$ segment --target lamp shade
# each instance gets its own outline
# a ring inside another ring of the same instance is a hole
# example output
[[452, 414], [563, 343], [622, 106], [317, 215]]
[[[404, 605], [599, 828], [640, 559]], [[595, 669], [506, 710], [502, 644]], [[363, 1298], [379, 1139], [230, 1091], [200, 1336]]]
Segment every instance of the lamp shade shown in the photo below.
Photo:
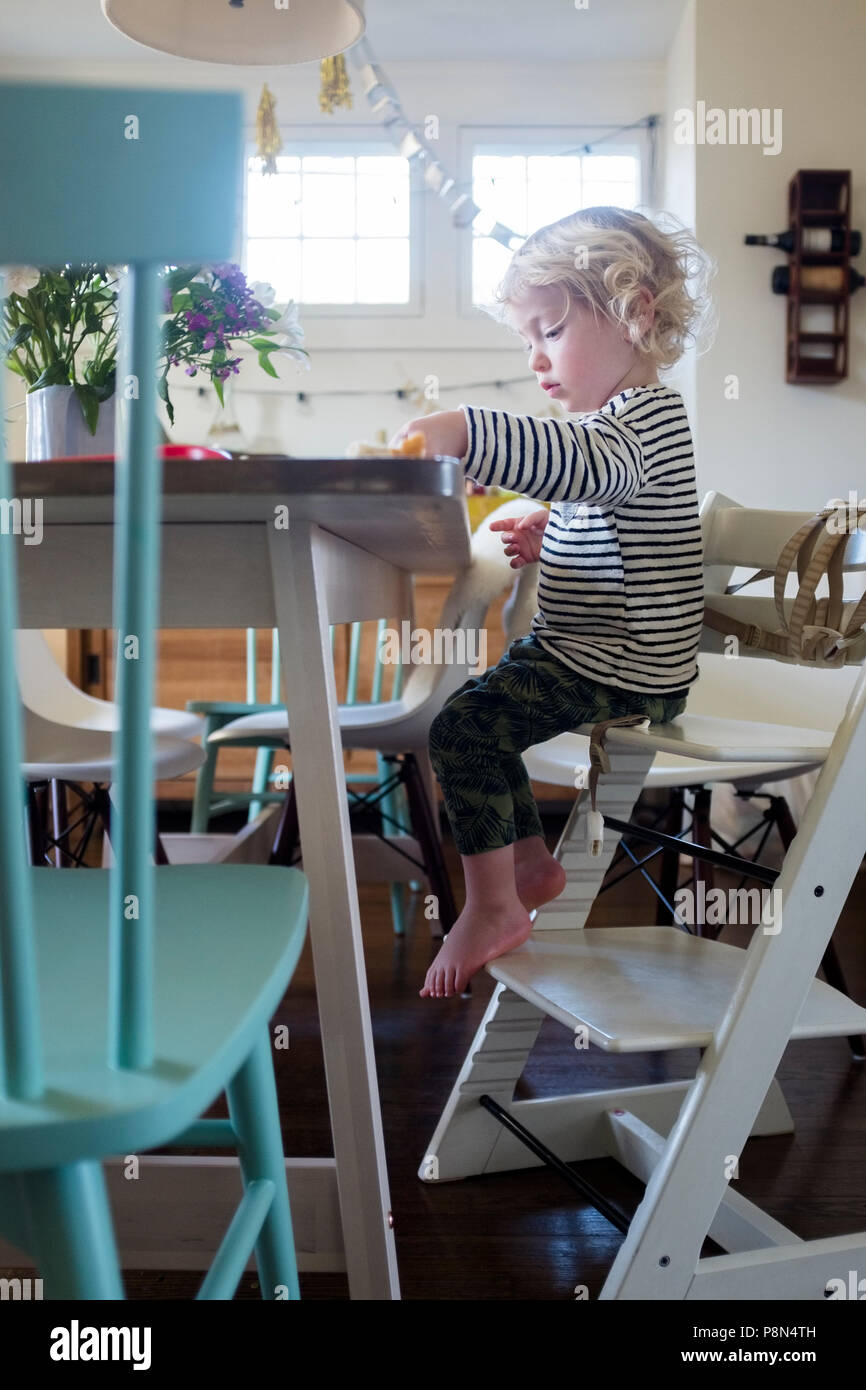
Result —
[[109, 22], [126, 36], [149, 48], [189, 59], [237, 65], [275, 65], [311, 62], [337, 54], [355, 43], [365, 33], [364, 0], [284, 0], [239, 0], [145, 0], [101, 0], [102, 11]]

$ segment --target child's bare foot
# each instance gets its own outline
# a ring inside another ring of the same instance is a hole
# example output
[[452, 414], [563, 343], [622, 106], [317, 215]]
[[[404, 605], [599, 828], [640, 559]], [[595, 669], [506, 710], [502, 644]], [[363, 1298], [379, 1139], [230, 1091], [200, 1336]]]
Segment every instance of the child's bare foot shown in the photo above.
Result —
[[469, 979], [489, 961], [521, 945], [531, 934], [532, 922], [525, 909], [516, 898], [511, 906], [472, 908], [467, 904], [451, 929], [427, 973], [424, 986], [419, 992], [421, 997], [450, 997], [463, 992]]
[[519, 840], [515, 846], [515, 872], [517, 893], [526, 910], [530, 912], [560, 895], [566, 886], [567, 876], [562, 864], [549, 853], [541, 837], [536, 836]]

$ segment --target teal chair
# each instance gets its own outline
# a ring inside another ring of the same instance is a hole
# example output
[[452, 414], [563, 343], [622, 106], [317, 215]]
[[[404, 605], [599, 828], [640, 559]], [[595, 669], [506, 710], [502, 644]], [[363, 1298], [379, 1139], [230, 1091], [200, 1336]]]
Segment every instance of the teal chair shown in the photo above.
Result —
[[[253, 629], [246, 629], [246, 702], [187, 701], [186, 709], [205, 718], [205, 728], [201, 742], [206, 756], [197, 773], [190, 832], [205, 834], [212, 818], [247, 806], [250, 824], [265, 805], [284, 801], [285, 790], [269, 791], [267, 786], [273, 780], [274, 745], [258, 747], [250, 792], [227, 792], [215, 797], [214, 788], [219, 744], [210, 741], [210, 735], [240, 717], [251, 714], [279, 712], [283, 707], [277, 629], [271, 633], [270, 702], [258, 702], [257, 632]], [[398, 782], [395, 786], [393, 759], [377, 753], [377, 772], [346, 772], [347, 793], [355, 805], [364, 801], [378, 809], [384, 834], [411, 833], [411, 820], [404, 786]], [[377, 624], [376, 652], [370, 700], [399, 699], [403, 683], [403, 665], [391, 663], [392, 683], [389, 696], [383, 693], [385, 663], [380, 659], [381, 639], [388, 622], [382, 617]], [[359, 666], [364, 623], [350, 623], [349, 648], [344, 704], [357, 704]], [[405, 935], [405, 902], [403, 882], [389, 884], [393, 927], [396, 935]], [[365, 794], [354, 791], [357, 784], [371, 785], [371, 790]], [[337, 625], [330, 626], [331, 649], [334, 650]], [[416, 892], [421, 890], [421, 881], [410, 881], [409, 887]]]
[[[7, 140], [0, 147], [0, 264], [58, 265], [90, 260], [129, 265], [121, 310], [122, 361], [117, 380], [131, 387], [117, 453], [114, 628], [138, 637], [138, 660], [117, 659], [119, 711], [115, 866], [78, 875], [53, 874], [28, 867], [25, 849], [21, 711], [16, 683], [13, 639], [18, 623], [14, 534], [0, 533], [0, 1231], [35, 1260], [48, 1298], [110, 1300], [125, 1296], [101, 1163], [106, 1157], [187, 1144], [237, 1150], [244, 1194], [198, 1293], [201, 1299], [230, 1299], [254, 1247], [263, 1297], [298, 1299], [298, 1282], [268, 1024], [289, 983], [305, 939], [309, 885], [298, 870], [250, 866], [155, 866], [150, 859], [154, 828], [151, 776], [155, 617], [158, 612], [160, 468], [156, 447], [156, 372], [161, 265], [225, 260], [229, 257], [242, 163], [242, 104], [236, 94], [0, 84], [0, 129], [27, 131], [27, 141]], [[197, 1120], [224, 1089], [231, 1120]], [[0, 446], [0, 495], [12, 496], [10, 471]], [[138, 140], [126, 138], [134, 115]]]

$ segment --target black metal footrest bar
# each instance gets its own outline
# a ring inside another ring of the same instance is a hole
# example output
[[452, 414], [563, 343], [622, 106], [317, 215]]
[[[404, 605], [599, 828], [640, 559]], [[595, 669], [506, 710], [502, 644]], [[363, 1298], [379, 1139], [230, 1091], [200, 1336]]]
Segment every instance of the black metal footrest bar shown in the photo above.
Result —
[[631, 1219], [608, 1199], [592, 1184], [578, 1174], [559, 1158], [490, 1096], [484, 1093], [479, 1099], [479, 1103], [490, 1113], [537, 1157], [575, 1189], [618, 1230], [624, 1235], [628, 1233]]
[[773, 884], [779, 876], [779, 871], [738, 856], [724, 853], [645, 827], [604, 815], [603, 820], [605, 826], [624, 834], [648, 841], [735, 872], [740, 872], [769, 885]]

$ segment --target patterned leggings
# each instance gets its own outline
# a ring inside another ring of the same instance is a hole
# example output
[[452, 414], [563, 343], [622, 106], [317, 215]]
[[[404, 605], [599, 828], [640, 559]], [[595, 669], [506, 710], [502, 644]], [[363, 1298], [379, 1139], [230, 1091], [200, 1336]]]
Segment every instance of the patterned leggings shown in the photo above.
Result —
[[670, 721], [685, 709], [688, 689], [655, 696], [631, 692], [583, 678], [545, 650], [532, 634], [515, 640], [496, 666], [471, 679], [452, 694], [430, 726], [430, 758], [442, 792], [456, 847], [461, 855], [473, 855], [509, 845], [519, 839], [544, 833], [521, 752], [578, 726], [637, 712], [646, 716], [654, 723]]

